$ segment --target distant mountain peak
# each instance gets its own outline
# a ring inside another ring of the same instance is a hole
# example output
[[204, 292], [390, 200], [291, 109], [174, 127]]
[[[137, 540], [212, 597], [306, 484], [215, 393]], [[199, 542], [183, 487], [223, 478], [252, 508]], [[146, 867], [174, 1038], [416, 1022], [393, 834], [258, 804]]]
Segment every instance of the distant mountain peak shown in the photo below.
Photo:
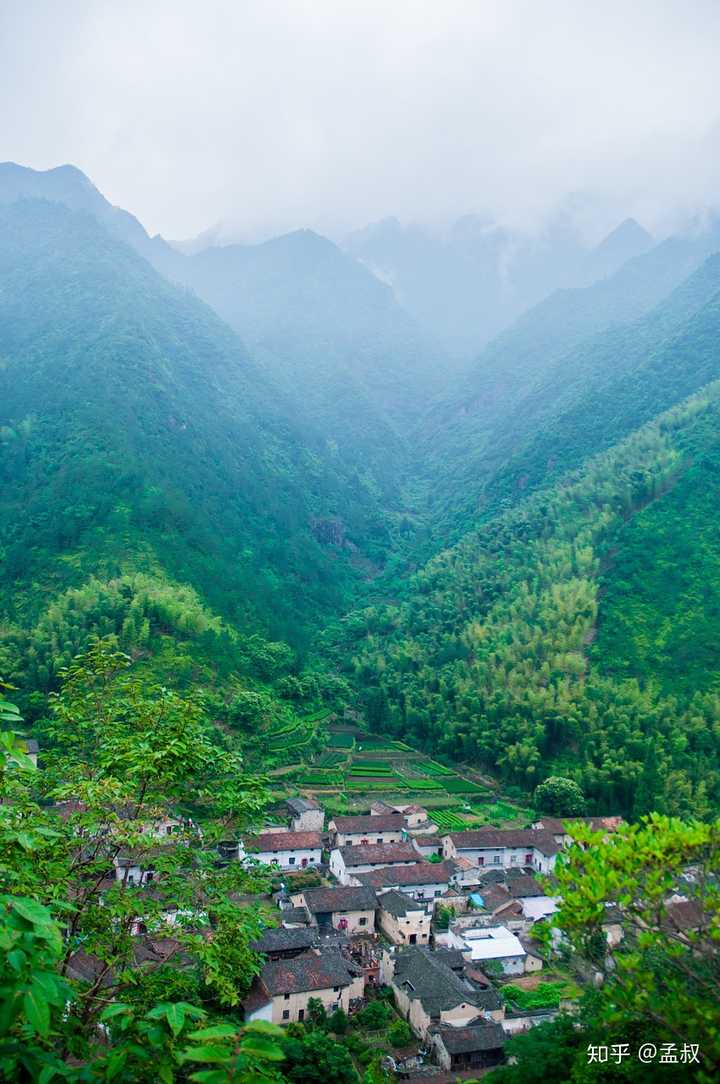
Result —
[[614, 250], [620, 246], [626, 246], [631, 245], [636, 248], [641, 245], [648, 247], [653, 243], [653, 236], [634, 218], [628, 217], [619, 224], [595, 247], [594, 252], [598, 253], [606, 250]]

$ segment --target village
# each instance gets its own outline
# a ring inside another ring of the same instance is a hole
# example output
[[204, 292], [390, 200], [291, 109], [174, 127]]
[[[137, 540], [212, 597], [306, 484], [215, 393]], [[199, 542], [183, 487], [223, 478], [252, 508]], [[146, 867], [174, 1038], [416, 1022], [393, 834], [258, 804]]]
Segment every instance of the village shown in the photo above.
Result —
[[[440, 1084], [472, 1078], [508, 1061], [507, 1041], [576, 1008], [582, 989], [601, 980], [598, 972], [570, 967], [560, 931], [549, 922], [562, 904], [554, 874], [558, 860], [573, 843], [570, 824], [582, 823], [602, 841], [624, 824], [618, 816], [555, 817], [538, 814], [525, 826], [476, 825], [449, 829], [447, 807], [358, 795], [351, 813], [339, 812], [331, 794], [325, 802], [307, 793], [276, 796], [260, 815], [256, 829], [211, 845], [215, 866], [260, 874], [264, 888], [237, 901], [262, 915], [261, 933], [250, 946], [260, 964], [239, 1009], [245, 1022], [314, 1028], [320, 1019], [336, 1029], [360, 1025], [364, 1039], [356, 1038], [356, 1053], [379, 1047], [386, 1078]], [[163, 858], [203, 835], [201, 827], [186, 815], [170, 809], [141, 823], [135, 847], [116, 846], [99, 891], [114, 887], [160, 901], [161, 924], [147, 928], [136, 898], [131, 933], [135, 967], [153, 966], [174, 958], [183, 966], [179, 926], [206, 926], [203, 935], [212, 938], [212, 928], [197, 911], [183, 913], [164, 885]], [[667, 900], [666, 919], [675, 931], [693, 931], [702, 923], [696, 899], [680, 890]], [[69, 955], [68, 975], [82, 982], [110, 983], [100, 960], [79, 947]], [[616, 907], [606, 905], [602, 933], [610, 954], [623, 940], [623, 918]], [[83, 803], [69, 798], [55, 803], [50, 810], [66, 822], [82, 824]], [[37, 765], [38, 742], [24, 739], [26, 756]], [[119, 826], [134, 813], [121, 807], [112, 810]]]
[[[393, 806], [381, 800], [372, 801], [368, 814], [328, 816], [318, 800], [297, 796], [285, 800], [259, 832], [221, 846], [221, 860], [272, 869], [276, 887], [268, 901], [267, 928], [252, 947], [265, 961], [242, 1005], [246, 1022], [262, 1020], [281, 1025], [309, 1022], [320, 1005], [327, 1016], [341, 1010], [351, 1018], [380, 997], [406, 1025], [402, 1047], [386, 1055], [384, 1067], [400, 1079], [451, 1079], [505, 1062], [505, 1043], [510, 1037], [572, 1009], [575, 984], [553, 967], [543, 983], [548, 955], [537, 935], [538, 925], [554, 914], [560, 901], [551, 888], [555, 860], [569, 841], [564, 821], [544, 817], [526, 829], [484, 827], [474, 830], [442, 832], [424, 807], [414, 804]], [[152, 886], [159, 874], [152, 861], [184, 826], [178, 818], [168, 817], [148, 827], [158, 846], [144, 849], [141, 858], [120, 854], [115, 860], [115, 878], [125, 886]], [[609, 833], [620, 823], [618, 818], [584, 818], [594, 829]], [[622, 935], [609, 911], [606, 932], [610, 945]], [[168, 923], [173, 924], [172, 906], [168, 906]], [[163, 953], [161, 940], [151, 950]]]

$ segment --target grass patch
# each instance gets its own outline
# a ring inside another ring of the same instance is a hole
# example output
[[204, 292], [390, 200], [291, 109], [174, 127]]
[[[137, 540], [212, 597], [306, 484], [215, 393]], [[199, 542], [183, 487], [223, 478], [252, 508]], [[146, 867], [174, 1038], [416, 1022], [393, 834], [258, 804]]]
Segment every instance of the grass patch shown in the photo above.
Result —
[[546, 1008], [558, 1008], [561, 998], [573, 995], [565, 982], [546, 981], [539, 983], [533, 990], [527, 990], [511, 984], [502, 987], [502, 995], [513, 1011], [528, 1011]]

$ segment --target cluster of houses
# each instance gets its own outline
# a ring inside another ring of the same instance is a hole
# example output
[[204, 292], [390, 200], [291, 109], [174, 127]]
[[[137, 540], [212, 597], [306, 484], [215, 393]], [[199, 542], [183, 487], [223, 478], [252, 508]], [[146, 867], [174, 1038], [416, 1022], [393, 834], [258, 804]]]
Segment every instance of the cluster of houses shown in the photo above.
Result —
[[[553, 914], [559, 902], [538, 878], [552, 873], [558, 853], [569, 841], [563, 822], [547, 818], [526, 829], [481, 829], [442, 833], [422, 806], [392, 806], [376, 801], [366, 816], [332, 816], [326, 825], [324, 811], [316, 801], [296, 797], [287, 801], [284, 822], [265, 826], [258, 834], [222, 844], [219, 858], [225, 862], [261, 863], [278, 870], [277, 925], [267, 928], [253, 946], [265, 961], [243, 1005], [245, 1018], [281, 1024], [308, 1019], [312, 998], [321, 1001], [329, 1013], [340, 1009], [349, 1014], [362, 1006], [373, 986], [390, 986], [397, 1009], [434, 1063], [448, 1072], [486, 1068], [504, 1061], [504, 1044], [510, 1035], [553, 1017], [556, 1010], [510, 1011], [498, 988], [498, 980], [540, 971], [544, 962], [532, 933], [535, 924]], [[152, 891], [158, 889], [157, 859], [194, 825], [167, 815], [146, 826], [153, 844], [139, 852], [118, 853], [114, 859], [114, 881]], [[147, 949], [139, 937], [139, 951], [164, 951], [173, 942], [170, 936]], [[596, 820], [592, 826], [610, 832], [619, 822], [610, 818]], [[60, 817], [74, 813], [76, 802], [57, 804]], [[92, 964], [78, 953], [71, 963], [80, 970]], [[303, 870], [320, 874], [314, 878], [296, 876]], [[168, 923], [175, 921], [169, 907]]]
[[[272, 865], [288, 877], [277, 896], [279, 927], [267, 930], [254, 947], [268, 958], [244, 1005], [247, 1019], [283, 1023], [307, 1019], [311, 998], [318, 998], [330, 1012], [339, 1007], [349, 1012], [362, 1005], [369, 988], [382, 983], [392, 989], [396, 1007], [438, 1066], [447, 1071], [484, 1068], [503, 1062], [506, 1038], [555, 1015], [555, 1010], [509, 1011], [497, 988], [497, 979], [540, 971], [544, 960], [532, 935], [535, 923], [553, 914], [559, 903], [537, 879], [552, 872], [558, 854], [569, 840], [561, 821], [543, 821], [526, 830], [487, 828], [442, 834], [422, 806], [391, 807], [377, 801], [364, 816], [334, 816], [326, 823], [318, 802], [294, 798], [287, 802], [288, 820], [238, 844], [236, 858]], [[322, 873], [325, 884], [310, 888], [292, 888], [293, 871], [313, 868]], [[616, 825], [607, 820], [601, 826], [608, 832]]]

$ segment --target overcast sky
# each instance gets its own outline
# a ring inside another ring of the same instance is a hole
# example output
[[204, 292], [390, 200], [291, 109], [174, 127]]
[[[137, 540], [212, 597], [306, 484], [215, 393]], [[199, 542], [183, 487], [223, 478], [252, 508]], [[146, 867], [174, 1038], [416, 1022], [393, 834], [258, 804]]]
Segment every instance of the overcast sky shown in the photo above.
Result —
[[590, 192], [605, 215], [630, 212], [658, 231], [707, 202], [720, 202], [720, 2], [712, 0], [307, 0], [0, 0], [0, 157], [42, 169], [69, 161], [83, 169], [110, 200], [136, 213], [149, 230], [173, 238], [190, 237], [221, 219], [247, 238], [305, 225], [336, 233], [390, 214], [403, 219], [438, 222], [469, 212], [486, 212], [506, 221], [534, 225], [565, 192]]

